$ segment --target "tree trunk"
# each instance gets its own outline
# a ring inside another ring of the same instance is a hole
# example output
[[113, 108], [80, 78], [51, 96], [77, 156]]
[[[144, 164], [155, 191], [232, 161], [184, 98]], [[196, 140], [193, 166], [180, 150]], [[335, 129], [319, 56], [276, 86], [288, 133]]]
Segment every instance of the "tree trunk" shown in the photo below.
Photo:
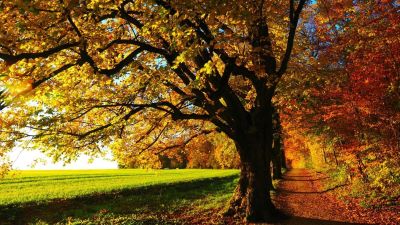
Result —
[[282, 171], [281, 173], [282, 165], [282, 161], [281, 157], [282, 157], [281, 149], [280, 138], [274, 138], [273, 157], [272, 156], [273, 170], [273, 179], [281, 179], [282, 177]]
[[[256, 222], [271, 221], [276, 211], [271, 199], [269, 191], [270, 189], [269, 185], [271, 182], [271, 174], [268, 160], [264, 160], [267, 158], [266, 153], [264, 150], [258, 147], [257, 151], [253, 151], [246, 159], [242, 159], [241, 172], [238, 184], [231, 200], [227, 215], [244, 218], [249, 222]], [[255, 146], [253, 143], [251, 146]]]
[[269, 190], [270, 190], [271, 176], [270, 164], [272, 155], [272, 127], [271, 121], [267, 121], [271, 116], [267, 117], [268, 113], [264, 118], [265, 124], [261, 121], [257, 124], [257, 127], [250, 127], [249, 131], [244, 133], [234, 141], [240, 156], [241, 164], [241, 172], [238, 185], [231, 200], [229, 209], [226, 213], [227, 216], [233, 216], [243, 218], [245, 218], [247, 222], [262, 222], [271, 221], [280, 215], [272, 202]]
[[[272, 190], [276, 190], [273, 184], [273, 178], [274, 180], [273, 175], [274, 168], [273, 168], [274, 166], [272, 158], [269, 165], [270, 167], [270, 173], [272, 173], [271, 178], [270, 180], [269, 178], [269, 189]], [[273, 159], [273, 156], [272, 157]]]
[[270, 221], [272, 219], [275, 209], [275, 208], [271, 200], [269, 189], [270, 190], [269, 185], [271, 181], [270, 168], [266, 161], [261, 158], [262, 154], [255, 154], [255, 156], [249, 163], [245, 163], [245, 167], [247, 167], [249, 180], [249, 185], [247, 189], [247, 196], [246, 217], [247, 221], [254, 222]]
[[272, 167], [273, 173], [273, 179], [281, 179], [282, 177], [282, 171], [281, 173], [282, 165], [282, 161], [281, 156], [282, 158], [281, 144], [282, 128], [281, 126], [279, 113], [275, 107], [272, 107], [272, 128], [273, 134], [272, 159], [273, 169]]
[[365, 172], [364, 170], [365, 168], [364, 162], [363, 164], [361, 156], [362, 155], [358, 154], [356, 155], [357, 161], [357, 165], [359, 173], [361, 176], [364, 183], [367, 183], [368, 181], [368, 176]]
[[336, 153], [335, 148], [333, 148], [333, 153], [336, 165], [337, 167], [339, 165]]
[[282, 168], [287, 169], [286, 160], [284, 148], [283, 142], [281, 145], [281, 162]]
[[249, 184], [249, 176], [247, 170], [247, 168], [242, 165], [241, 164], [240, 173], [240, 177], [237, 185], [234, 191], [234, 193], [230, 201], [228, 211], [224, 214], [227, 216], [233, 216], [243, 218], [245, 218], [246, 212], [246, 203], [247, 205], [246, 198], [247, 191]]

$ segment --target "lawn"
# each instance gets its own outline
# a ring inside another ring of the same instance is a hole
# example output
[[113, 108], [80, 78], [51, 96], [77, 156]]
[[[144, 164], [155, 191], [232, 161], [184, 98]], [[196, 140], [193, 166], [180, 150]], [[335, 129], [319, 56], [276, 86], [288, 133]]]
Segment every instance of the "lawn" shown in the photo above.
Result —
[[129, 169], [125, 170], [86, 170], [52, 171], [15, 171], [0, 181], [0, 225], [29, 224], [41, 225], [52, 224], [111, 224], [115, 225], [126, 224], [225, 224], [224, 219], [219, 216], [225, 209], [238, 180], [238, 170], [217, 170], [195, 169], [171, 170], [150, 170]]
[[168, 185], [180, 182], [185, 182], [202, 179], [206, 179], [231, 176], [238, 174], [238, 170], [212, 170], [200, 169], [170, 170], [154, 170], [132, 169], [124, 170], [70, 170], [48, 171], [14, 171], [5, 178], [0, 180], [0, 207], [5, 206], [32, 203], [39, 203], [46, 202], [57, 199], [68, 199], [86, 196], [104, 194], [125, 191], [157, 185]]

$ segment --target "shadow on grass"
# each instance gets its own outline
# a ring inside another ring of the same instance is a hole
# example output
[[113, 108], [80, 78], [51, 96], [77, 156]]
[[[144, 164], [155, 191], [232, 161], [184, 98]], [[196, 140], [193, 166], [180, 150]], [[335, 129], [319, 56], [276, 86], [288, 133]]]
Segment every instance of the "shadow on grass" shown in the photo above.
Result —
[[[228, 177], [205, 179], [192, 181], [150, 186], [109, 193], [102, 193], [78, 197], [73, 199], [57, 200], [46, 203], [15, 205], [4, 207], [0, 207], [0, 224], [4, 225], [35, 224], [53, 224], [57, 223], [66, 224], [72, 221], [78, 224], [180, 224], [184, 223], [179, 218], [173, 219], [175, 213], [179, 211], [189, 211], [194, 208], [201, 210], [201, 207], [223, 207], [222, 203], [226, 203], [230, 197], [236, 184], [237, 175]], [[167, 214], [168, 218], [162, 218]]]

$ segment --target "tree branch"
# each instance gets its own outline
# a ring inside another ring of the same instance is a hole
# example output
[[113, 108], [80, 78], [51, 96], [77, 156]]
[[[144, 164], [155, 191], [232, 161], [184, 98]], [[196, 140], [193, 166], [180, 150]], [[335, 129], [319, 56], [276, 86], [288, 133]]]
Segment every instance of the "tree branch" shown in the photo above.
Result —
[[190, 143], [192, 140], [202, 135], [206, 135], [217, 131], [215, 129], [211, 130], [204, 130], [194, 135], [193, 135], [183, 142], [184, 143], [172, 145], [165, 147], [161, 150], [154, 154], [158, 155], [168, 150], [180, 147], [183, 147]]
[[39, 80], [36, 81], [32, 83], [32, 87], [33, 89], [37, 87], [43, 83], [49, 80], [57, 75], [62, 72], [65, 71], [74, 66], [80, 64], [79, 59], [78, 62], [74, 63], [72, 63], [66, 64], [61, 67], [58, 69], [54, 71], [48, 76]]
[[5, 90], [1, 89], [3, 90], [0, 90], [0, 111], [3, 109], [7, 106], [4, 100], [5, 98]]
[[290, 0], [290, 6], [289, 19], [290, 17], [289, 26], [290, 26], [288, 39], [286, 49], [280, 68], [278, 72], [278, 76], [281, 76], [286, 72], [287, 68], [290, 58], [294, 43], [295, 33], [296, 35], [296, 30], [300, 14], [305, 4], [306, 0], [300, 0], [296, 10], [294, 12], [294, 0]]
[[169, 124], [168, 122], [161, 130], [159, 133], [151, 143], [144, 148], [142, 149], [141, 150], [138, 154], [138, 155], [142, 154], [142, 153], [150, 148], [156, 143], [157, 143], [157, 142], [166, 129]]
[[80, 42], [74, 42], [70, 43], [62, 44], [60, 45], [41, 52], [35, 53], [22, 53], [15, 55], [0, 53], [0, 59], [2, 59], [8, 63], [14, 64], [15, 63], [23, 59], [25, 59], [46, 58], [50, 56], [63, 50], [65, 50], [74, 47], [78, 47], [80, 44]]

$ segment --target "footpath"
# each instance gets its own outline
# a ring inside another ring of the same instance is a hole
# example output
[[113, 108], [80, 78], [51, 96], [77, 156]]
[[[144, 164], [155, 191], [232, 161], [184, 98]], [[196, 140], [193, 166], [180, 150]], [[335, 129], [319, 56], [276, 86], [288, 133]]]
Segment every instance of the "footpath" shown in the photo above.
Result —
[[384, 224], [391, 225], [400, 224], [400, 211], [396, 212], [392, 210], [390, 211], [384, 211], [376, 209], [370, 209], [364, 208], [356, 204], [345, 204], [343, 201], [339, 200], [335, 190], [326, 190], [323, 184], [330, 178], [325, 175], [317, 172], [311, 169], [292, 169], [284, 174], [284, 179], [279, 183], [276, 194], [273, 198], [275, 203], [278, 208], [287, 214], [294, 217], [281, 224], [289, 224], [307, 225], [316, 224], [327, 225], [354, 224]]

